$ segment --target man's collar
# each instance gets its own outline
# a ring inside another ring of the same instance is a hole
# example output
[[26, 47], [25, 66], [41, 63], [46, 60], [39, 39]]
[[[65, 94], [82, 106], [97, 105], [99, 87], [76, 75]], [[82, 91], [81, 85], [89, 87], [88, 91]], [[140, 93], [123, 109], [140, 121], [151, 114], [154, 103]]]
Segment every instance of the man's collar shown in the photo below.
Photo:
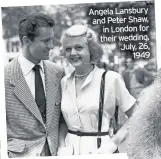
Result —
[[[30, 61], [24, 57], [22, 53], [21, 53], [18, 58], [22, 71], [25, 77], [31, 70], [32, 70], [35, 65], [35, 64]], [[42, 60], [36, 65], [40, 65], [42, 72], [44, 73], [43, 61]]]

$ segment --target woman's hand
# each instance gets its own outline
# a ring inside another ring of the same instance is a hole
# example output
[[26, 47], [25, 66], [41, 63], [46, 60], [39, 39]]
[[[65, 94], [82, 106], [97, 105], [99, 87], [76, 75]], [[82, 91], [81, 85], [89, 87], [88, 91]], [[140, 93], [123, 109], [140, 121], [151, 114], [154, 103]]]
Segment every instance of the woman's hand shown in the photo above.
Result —
[[91, 154], [111, 154], [115, 152], [117, 150], [118, 146], [110, 139], [108, 142], [108, 144], [103, 145], [102, 144], [100, 148], [95, 151], [91, 152]]
[[57, 152], [57, 156], [67, 156], [74, 155], [74, 151], [73, 146], [67, 146], [63, 147], [59, 147]]

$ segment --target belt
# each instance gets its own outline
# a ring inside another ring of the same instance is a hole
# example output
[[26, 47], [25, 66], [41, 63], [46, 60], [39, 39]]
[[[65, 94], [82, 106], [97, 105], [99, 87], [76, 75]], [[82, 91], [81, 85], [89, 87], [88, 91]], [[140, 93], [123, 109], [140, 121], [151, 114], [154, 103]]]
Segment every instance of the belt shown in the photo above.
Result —
[[98, 134], [98, 132], [86, 132], [76, 131], [68, 130], [69, 133], [79, 136], [104, 136], [110, 134], [107, 132], [102, 132]]

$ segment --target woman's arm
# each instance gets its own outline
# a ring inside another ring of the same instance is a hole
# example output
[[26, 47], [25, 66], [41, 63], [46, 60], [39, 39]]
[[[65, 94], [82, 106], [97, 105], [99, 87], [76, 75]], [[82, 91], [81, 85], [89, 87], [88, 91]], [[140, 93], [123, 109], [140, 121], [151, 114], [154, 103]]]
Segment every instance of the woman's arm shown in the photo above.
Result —
[[[130, 118], [135, 108], [135, 102], [136, 102], [135, 98], [132, 97], [129, 93], [121, 76], [120, 75], [115, 73], [113, 75], [115, 79], [115, 83], [114, 89], [116, 96], [116, 106], [117, 104], [124, 113]], [[125, 139], [128, 134], [128, 124], [129, 120], [126, 121], [126, 122], [112, 138], [108, 141], [108, 145], [100, 147], [100, 150], [99, 148], [98, 153], [112, 153], [116, 151], [118, 147]]]
[[[119, 130], [108, 142], [108, 146], [104, 147], [101, 147], [94, 153], [101, 154], [114, 153], [117, 149], [120, 144], [124, 141], [128, 134], [128, 128], [129, 118], [125, 123]], [[134, 110], [135, 106], [135, 104], [126, 112], [125, 112], [128, 117], [130, 117], [132, 114]]]
[[[123, 142], [128, 134], [129, 120], [129, 119], [125, 122], [125, 123], [118, 131], [115, 135], [111, 138], [114, 143], [118, 146], [119, 145]], [[129, 118], [131, 117], [134, 111], [136, 106], [135, 105], [137, 104], [134, 104], [130, 109], [125, 112], [125, 113], [128, 117]]]
[[62, 115], [61, 114], [60, 125], [59, 140], [59, 148], [58, 146], [57, 156], [65, 156], [72, 155], [74, 154], [74, 150], [72, 146], [70, 145], [66, 145], [65, 140], [67, 133], [68, 130], [67, 125]]

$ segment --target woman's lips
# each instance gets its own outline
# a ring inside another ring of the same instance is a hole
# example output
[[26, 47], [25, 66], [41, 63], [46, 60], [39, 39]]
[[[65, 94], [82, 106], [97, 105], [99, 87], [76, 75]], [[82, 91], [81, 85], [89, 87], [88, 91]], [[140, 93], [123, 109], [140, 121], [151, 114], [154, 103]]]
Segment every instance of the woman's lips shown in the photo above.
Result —
[[81, 58], [79, 57], [71, 57], [71, 60], [73, 61], [77, 61]]

